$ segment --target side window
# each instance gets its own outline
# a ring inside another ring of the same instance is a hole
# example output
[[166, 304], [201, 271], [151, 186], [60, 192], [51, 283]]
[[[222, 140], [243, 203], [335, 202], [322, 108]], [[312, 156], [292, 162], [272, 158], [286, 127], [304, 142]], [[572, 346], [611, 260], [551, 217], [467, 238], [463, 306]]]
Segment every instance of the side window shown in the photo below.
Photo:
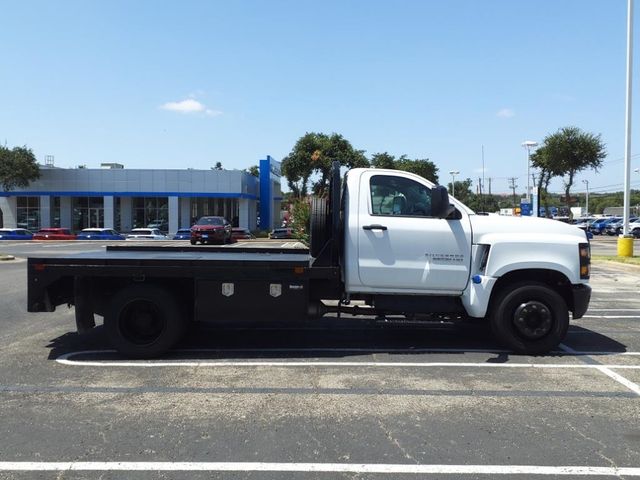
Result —
[[370, 184], [372, 215], [387, 215], [416, 216], [427, 217], [431, 216], [431, 192], [429, 188], [413, 180], [401, 177], [382, 175], [375, 175], [371, 177]]

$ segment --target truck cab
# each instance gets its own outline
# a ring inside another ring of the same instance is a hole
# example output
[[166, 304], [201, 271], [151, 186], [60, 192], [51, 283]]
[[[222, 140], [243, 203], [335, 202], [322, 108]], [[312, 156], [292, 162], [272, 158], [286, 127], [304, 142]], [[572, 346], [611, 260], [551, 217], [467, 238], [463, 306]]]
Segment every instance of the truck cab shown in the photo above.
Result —
[[576, 227], [552, 220], [527, 217], [505, 217], [494, 215], [479, 215], [429, 181], [411, 173], [396, 170], [354, 169], [347, 173], [344, 195], [344, 253], [342, 267], [346, 296], [362, 298], [383, 309], [417, 313], [461, 314], [471, 318], [488, 318], [494, 331], [504, 344], [523, 352], [541, 352], [558, 343], [568, 329], [568, 310], [578, 319], [586, 312], [590, 296], [589, 277], [590, 249], [585, 233]]

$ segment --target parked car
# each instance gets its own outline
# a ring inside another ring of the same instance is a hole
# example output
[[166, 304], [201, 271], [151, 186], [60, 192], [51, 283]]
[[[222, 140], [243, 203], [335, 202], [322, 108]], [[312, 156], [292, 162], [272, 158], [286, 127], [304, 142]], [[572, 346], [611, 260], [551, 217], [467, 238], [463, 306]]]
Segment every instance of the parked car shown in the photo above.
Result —
[[269, 238], [274, 239], [289, 239], [293, 238], [292, 228], [285, 227], [287, 228], [276, 228], [269, 234]]
[[229, 243], [232, 238], [232, 229], [231, 225], [224, 217], [216, 216], [206, 216], [199, 219], [191, 228], [190, 244], [194, 245], [198, 242], [204, 243]]
[[146, 228], [157, 229], [161, 231], [162, 233], [166, 234], [168, 231], [168, 222], [164, 220], [153, 220], [152, 222], [148, 224]]
[[169, 238], [161, 233], [160, 229], [140, 228], [134, 228], [130, 233], [126, 235], [126, 240], [166, 240]]
[[32, 240], [76, 240], [76, 235], [72, 233], [69, 229], [65, 228], [42, 228], [32, 236]]
[[174, 240], [189, 240], [191, 235], [191, 230], [188, 228], [184, 229], [179, 229], [176, 233], [172, 238]]
[[608, 224], [619, 220], [619, 217], [607, 217], [605, 218], [601, 218], [593, 222], [589, 228], [589, 229], [594, 235], [598, 235], [603, 234]]
[[251, 239], [255, 238], [249, 229], [241, 228], [232, 228], [232, 239], [237, 240], [242, 240]]
[[19, 228], [13, 229], [5, 228], [7, 229], [0, 229], [0, 240], [31, 240], [33, 235], [29, 230]]
[[77, 240], [125, 240], [126, 237], [112, 229], [104, 228], [87, 228], [79, 232], [77, 236]]
[[[606, 228], [606, 233], [611, 236], [620, 235], [622, 232], [624, 220], [620, 218], [620, 220], [608, 224]], [[637, 217], [630, 217], [629, 222], [632, 223], [639, 219]]]

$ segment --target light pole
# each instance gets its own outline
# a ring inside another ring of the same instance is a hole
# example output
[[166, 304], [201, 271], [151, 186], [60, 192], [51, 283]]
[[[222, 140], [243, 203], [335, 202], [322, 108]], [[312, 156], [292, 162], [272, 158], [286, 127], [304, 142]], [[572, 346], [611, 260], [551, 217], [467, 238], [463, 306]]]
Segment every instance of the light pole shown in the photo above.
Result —
[[626, 90], [625, 123], [624, 189], [623, 210], [623, 224], [622, 235], [618, 240], [618, 256], [630, 257], [633, 256], [633, 238], [629, 236], [630, 191], [631, 154], [632, 97], [633, 45], [633, 0], [628, 0], [627, 5], [627, 40], [626, 73]]
[[452, 196], [455, 197], [455, 176], [459, 174], [461, 172], [453, 170], [451, 171], [449, 171], [449, 173], [452, 177]]
[[537, 142], [529, 140], [526, 141], [521, 144], [527, 151], [527, 188], [526, 197], [527, 203], [531, 203], [530, 180], [530, 152], [531, 148], [535, 147], [539, 144]]
[[583, 184], [584, 182], [586, 186], [586, 194], [585, 211], [585, 215], [588, 215], [589, 213], [589, 181], [587, 180], [582, 180]]

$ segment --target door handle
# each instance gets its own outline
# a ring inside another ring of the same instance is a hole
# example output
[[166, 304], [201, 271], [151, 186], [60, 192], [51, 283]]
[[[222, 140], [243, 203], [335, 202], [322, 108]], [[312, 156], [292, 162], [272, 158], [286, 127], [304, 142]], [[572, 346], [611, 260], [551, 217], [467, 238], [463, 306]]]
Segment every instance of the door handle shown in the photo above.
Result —
[[364, 231], [365, 230], [379, 230], [386, 231], [387, 229], [387, 227], [383, 225], [375, 224], [371, 224], [373, 225], [366, 225], [362, 227]]

